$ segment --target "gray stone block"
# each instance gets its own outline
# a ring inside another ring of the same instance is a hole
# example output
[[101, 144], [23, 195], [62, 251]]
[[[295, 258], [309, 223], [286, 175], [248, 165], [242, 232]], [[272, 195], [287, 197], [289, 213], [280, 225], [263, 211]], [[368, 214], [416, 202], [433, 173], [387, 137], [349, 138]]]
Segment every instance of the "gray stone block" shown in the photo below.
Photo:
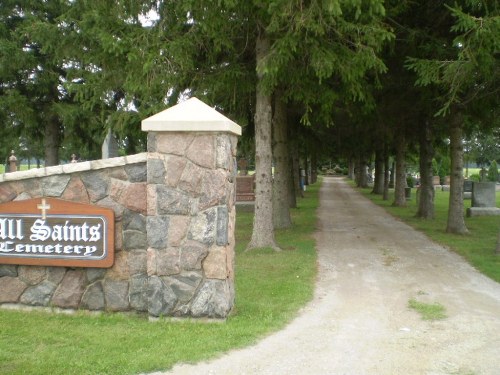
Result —
[[27, 288], [20, 298], [20, 302], [27, 305], [47, 306], [56, 288], [56, 284], [46, 280], [37, 285]]
[[179, 302], [184, 304], [189, 302], [193, 297], [203, 277], [200, 272], [186, 272], [182, 274], [165, 278], [165, 282], [169, 284], [169, 285], [176, 295]]
[[104, 173], [106, 172], [90, 171], [92, 172], [83, 173], [81, 177], [82, 181], [84, 184], [89, 194], [91, 200], [94, 202], [98, 201], [106, 197], [108, 188], [108, 182]]
[[220, 168], [228, 170], [230, 169], [232, 161], [231, 142], [227, 135], [217, 135], [216, 156], [216, 168]]
[[57, 197], [61, 196], [69, 182], [72, 176], [69, 175], [56, 175], [48, 177], [42, 179], [42, 190], [44, 196]]
[[55, 284], [59, 284], [63, 279], [66, 273], [67, 269], [64, 267], [48, 267], [46, 272], [47, 274], [47, 280]]
[[217, 208], [213, 207], [202, 212], [192, 218], [190, 228], [188, 234], [188, 238], [205, 244], [209, 245], [213, 244], [215, 240], [217, 221]]
[[147, 239], [148, 247], [159, 249], [167, 248], [168, 242], [169, 216], [148, 216], [147, 219]]
[[148, 299], [148, 311], [150, 315], [154, 316], [167, 315], [171, 313], [177, 303], [177, 297], [173, 291], [169, 286], [165, 284], [161, 278], [157, 276], [152, 276], [149, 278]]
[[228, 221], [229, 219], [227, 206], [218, 206], [217, 209], [217, 220], [216, 241], [217, 246], [224, 246], [228, 244]]
[[167, 215], [171, 214], [176, 215], [186, 215], [190, 214], [191, 208], [192, 203], [188, 195], [174, 189], [159, 185], [157, 188], [157, 211], [159, 215]]
[[0, 265], [0, 277], [8, 276], [12, 277], [16, 277], [18, 275], [17, 270], [17, 266], [13, 265]]
[[88, 268], [86, 271], [87, 280], [89, 283], [93, 283], [98, 280], [103, 279], [106, 273], [106, 269], [100, 268]]
[[81, 308], [92, 310], [103, 310], [105, 305], [104, 293], [101, 280], [87, 287], [82, 298], [81, 304]]
[[484, 216], [500, 216], [500, 208], [492, 207], [469, 207], [471, 208], [467, 208], [467, 217]]
[[114, 280], [108, 280], [110, 279], [104, 281], [104, 295], [106, 310], [113, 311], [124, 311], [129, 309], [129, 299], [128, 297], [129, 285], [128, 281]]
[[131, 277], [130, 282], [130, 289], [129, 293], [130, 303], [131, 308], [138, 311], [148, 311], [148, 276], [144, 274], [145, 275], [135, 275]]
[[180, 269], [185, 271], [194, 270], [201, 270], [202, 266], [202, 262], [208, 254], [208, 249], [206, 245], [192, 241], [185, 245], [181, 248], [180, 257]]
[[232, 294], [226, 280], [207, 280], [200, 288], [191, 305], [191, 314], [195, 317], [226, 318], [233, 306], [233, 301], [231, 297]]
[[146, 233], [135, 230], [124, 230], [123, 233], [123, 250], [146, 249], [147, 247], [147, 238]]
[[140, 163], [136, 164], [131, 164], [125, 165], [124, 169], [127, 174], [129, 178], [129, 181], [133, 183], [138, 182], [146, 182], [147, 180], [147, 175], [148, 171], [146, 163]]
[[147, 166], [147, 182], [150, 184], [165, 184], [165, 177], [166, 173], [165, 166], [163, 160], [159, 159], [154, 159], [150, 158], [152, 159], [148, 159]]
[[146, 230], [146, 217], [143, 215], [134, 211], [128, 209], [123, 210], [122, 222], [123, 230], [135, 230], [143, 232], [147, 231]]

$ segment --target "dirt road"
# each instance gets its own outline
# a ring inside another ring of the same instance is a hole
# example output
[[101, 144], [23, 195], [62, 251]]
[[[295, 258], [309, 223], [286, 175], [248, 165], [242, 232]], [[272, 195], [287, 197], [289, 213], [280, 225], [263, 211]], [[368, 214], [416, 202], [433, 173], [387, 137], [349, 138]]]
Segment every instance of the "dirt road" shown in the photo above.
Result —
[[[341, 178], [325, 178], [321, 191], [318, 231], [316, 235], [319, 260], [319, 272], [314, 299], [287, 328], [264, 339], [255, 346], [231, 352], [218, 359], [193, 366], [178, 365], [168, 374], [231, 374], [346, 374], [350, 375], [373, 374], [402, 375], [423, 374], [500, 375], [500, 285], [479, 274], [460, 257], [433, 243], [423, 235], [391, 217], [353, 190]], [[408, 308], [408, 301], [413, 298], [423, 302], [441, 303], [446, 309], [447, 319], [436, 321], [423, 321], [416, 312]]]

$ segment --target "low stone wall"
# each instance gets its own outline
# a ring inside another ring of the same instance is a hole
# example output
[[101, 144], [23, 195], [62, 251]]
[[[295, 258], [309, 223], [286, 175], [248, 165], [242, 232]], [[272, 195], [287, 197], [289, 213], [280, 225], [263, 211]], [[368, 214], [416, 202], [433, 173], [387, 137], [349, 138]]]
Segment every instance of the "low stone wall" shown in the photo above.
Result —
[[234, 297], [234, 269], [235, 174], [236, 136], [200, 133], [151, 133], [149, 137], [149, 153], [126, 157], [72, 164], [0, 175], [0, 203], [42, 197], [50, 197], [111, 208], [115, 214], [115, 263], [110, 269], [0, 265], [0, 303], [90, 310], [147, 312], [153, 316], [183, 316], [224, 318], [232, 308]]
[[191, 99], [142, 121], [142, 129], [148, 132], [148, 152], [131, 156], [71, 164], [0, 175], [0, 203], [44, 197], [49, 197], [110, 208], [114, 211], [115, 220], [114, 263], [111, 268], [91, 268], [15, 265], [0, 264], [0, 305], [10, 304], [92, 310], [145, 312], [152, 316], [168, 316], [226, 318], [234, 305], [234, 249], [236, 156], [237, 136], [241, 134], [240, 127], [196, 98]]
[[113, 267], [108, 269], [94, 268], [77, 268], [12, 265], [0, 265], [0, 304], [8, 303], [76, 309], [123, 311], [133, 309], [144, 310], [146, 302], [141, 298], [137, 298], [140, 287], [139, 280], [147, 274], [146, 260], [147, 254], [146, 222], [147, 202], [146, 186], [147, 172], [146, 168], [147, 153], [134, 156], [64, 165], [6, 174], [0, 177], [0, 203], [42, 197], [50, 197], [111, 208], [115, 214], [115, 262]]

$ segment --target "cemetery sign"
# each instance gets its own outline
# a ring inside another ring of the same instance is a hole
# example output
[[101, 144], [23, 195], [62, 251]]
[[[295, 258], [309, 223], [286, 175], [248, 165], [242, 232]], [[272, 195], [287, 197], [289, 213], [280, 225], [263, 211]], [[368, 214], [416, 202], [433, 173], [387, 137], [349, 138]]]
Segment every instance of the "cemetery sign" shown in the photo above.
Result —
[[114, 256], [114, 211], [107, 208], [77, 203], [51, 198], [38, 198], [0, 204], [0, 264], [38, 265], [49, 266], [82, 267], [91, 267], [106, 268], [113, 266]]

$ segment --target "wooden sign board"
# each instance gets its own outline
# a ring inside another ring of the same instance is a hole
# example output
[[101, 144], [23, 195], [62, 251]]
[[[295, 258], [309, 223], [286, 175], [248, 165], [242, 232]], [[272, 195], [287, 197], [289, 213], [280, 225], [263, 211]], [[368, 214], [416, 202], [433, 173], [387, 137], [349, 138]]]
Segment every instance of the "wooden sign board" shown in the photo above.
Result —
[[112, 209], [51, 198], [37, 198], [20, 201], [16, 201], [0, 204], [0, 264], [36, 265], [43, 266], [88, 267], [107, 268], [112, 266], [114, 261], [114, 213]]

